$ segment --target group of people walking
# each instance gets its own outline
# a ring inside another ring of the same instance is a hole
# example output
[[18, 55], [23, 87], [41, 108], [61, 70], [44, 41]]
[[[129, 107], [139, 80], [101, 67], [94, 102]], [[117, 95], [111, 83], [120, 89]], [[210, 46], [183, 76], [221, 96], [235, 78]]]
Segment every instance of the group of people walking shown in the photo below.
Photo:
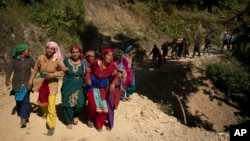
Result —
[[166, 57], [168, 53], [168, 45], [169, 44], [165, 43], [161, 46], [162, 54], [161, 52], [159, 48], [158, 48], [156, 44], [155, 43], [150, 53], [148, 54], [151, 55], [152, 55], [152, 66], [150, 67], [161, 67], [164, 62], [164, 65], [167, 61], [166, 62]]
[[[171, 42], [168, 42], [168, 41], [162, 44], [160, 50], [155, 43], [149, 55], [152, 55], [152, 67], [160, 67], [162, 64], [167, 62], [166, 59], [169, 50], [171, 50], [170, 56], [172, 59], [176, 59], [178, 60], [182, 57], [186, 58], [186, 57], [190, 55], [189, 49], [190, 47], [190, 43], [188, 39], [186, 38], [178, 38], [180, 39], [175, 39]], [[200, 52], [201, 46], [200, 39], [198, 38], [196, 38], [194, 42], [194, 44], [192, 57], [193, 59], [196, 55], [201, 56]], [[208, 35], [205, 38], [205, 44], [203, 49], [203, 53], [205, 56], [206, 52], [209, 56], [210, 55], [211, 41]]]
[[190, 44], [187, 38], [184, 38], [180, 39], [175, 39], [171, 42], [165, 42], [162, 44], [160, 49], [158, 48], [156, 44], [155, 43], [149, 55], [152, 55], [152, 67], [161, 67], [164, 62], [164, 65], [167, 61], [166, 58], [168, 54], [168, 52], [171, 48], [171, 58], [174, 59], [178, 59], [182, 57], [182, 56], [185, 57], [189, 55], [189, 48]]
[[224, 31], [223, 39], [223, 43], [220, 51], [223, 52], [225, 46], [226, 46], [228, 51], [230, 51], [235, 50], [237, 46], [236, 47], [235, 36], [233, 34], [226, 31], [225, 33]]
[[135, 50], [133, 46], [127, 46], [124, 52], [117, 48], [106, 48], [102, 50], [99, 58], [95, 58], [95, 51], [91, 50], [83, 54], [81, 47], [77, 45], [70, 46], [70, 51], [71, 55], [68, 57], [63, 57], [60, 51], [59, 45], [53, 41], [49, 41], [45, 46], [45, 54], [40, 55], [35, 61], [30, 55], [30, 49], [28, 45], [24, 44], [17, 45], [13, 52], [11, 59], [6, 72], [6, 79], [5, 83], [8, 87], [12, 81], [10, 79], [13, 72], [12, 83], [12, 94], [15, 95], [16, 105], [17, 112], [21, 119], [21, 127], [24, 128], [29, 121], [30, 111], [30, 92], [34, 91], [39, 93], [38, 96], [37, 102], [43, 114], [42, 117], [46, 119], [46, 126], [48, 130], [47, 135], [50, 136], [54, 134], [56, 123], [56, 95], [58, 94], [59, 86], [59, 78], [62, 77], [61, 98], [65, 120], [67, 124], [66, 126], [68, 129], [72, 129], [74, 125], [78, 125], [80, 114], [86, 114], [87, 118], [87, 125], [91, 128], [95, 127], [99, 131], [101, 131], [105, 123], [107, 130], [111, 130], [114, 125], [114, 110], [118, 108], [120, 100], [125, 101], [131, 100], [131, 96], [135, 90], [135, 76], [133, 68], [133, 58], [135, 54]]

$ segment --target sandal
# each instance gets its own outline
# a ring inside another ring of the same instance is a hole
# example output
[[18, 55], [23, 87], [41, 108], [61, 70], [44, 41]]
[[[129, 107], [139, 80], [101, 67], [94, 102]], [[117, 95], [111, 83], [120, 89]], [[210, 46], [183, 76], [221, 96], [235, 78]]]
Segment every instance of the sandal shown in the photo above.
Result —
[[73, 124], [76, 125], [78, 124], [79, 118], [77, 117], [76, 116], [73, 120]]
[[25, 128], [26, 126], [26, 119], [21, 119], [21, 124], [20, 122], [21, 128]]
[[111, 131], [112, 130], [111, 127], [107, 126], [106, 125], [106, 130]]
[[54, 128], [49, 128], [47, 134], [47, 136], [52, 136], [54, 133]]
[[43, 118], [41, 119], [46, 119], [48, 117], [45, 115], [40, 116]]

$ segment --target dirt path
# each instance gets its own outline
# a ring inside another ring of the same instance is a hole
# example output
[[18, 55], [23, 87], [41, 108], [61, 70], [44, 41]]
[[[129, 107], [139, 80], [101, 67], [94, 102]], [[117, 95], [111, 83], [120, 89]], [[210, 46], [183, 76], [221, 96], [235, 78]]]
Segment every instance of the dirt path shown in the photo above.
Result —
[[[184, 103], [184, 107], [187, 113], [189, 127], [181, 123], [181, 115], [169, 116], [164, 113], [155, 102], [159, 98], [164, 98], [163, 94], [169, 93], [172, 89], [168, 90], [171, 86], [175, 92], [179, 94], [184, 91], [177, 91], [174, 85], [169, 86], [174, 80], [178, 81], [182, 84], [189, 82], [194, 83], [203, 77], [203, 74], [197, 69], [191, 69], [189, 77], [185, 77], [185, 81], [179, 78], [172, 79], [177, 76], [169, 77], [172, 75], [167, 73], [179, 71], [178, 67], [183, 68], [179, 61], [169, 61], [169, 64], [165, 64], [161, 69], [148, 69], [149, 62], [136, 66], [137, 80], [137, 93], [134, 94], [131, 102], [121, 102], [119, 108], [115, 112], [115, 127], [110, 131], [104, 130], [101, 132], [97, 132], [96, 129], [87, 127], [84, 115], [79, 119], [82, 121], [71, 130], [65, 128], [61, 105], [60, 104], [60, 94], [57, 95], [57, 115], [58, 113], [57, 124], [55, 134], [51, 137], [44, 135], [46, 133], [45, 120], [38, 115], [39, 109], [36, 104], [37, 93], [31, 94], [32, 111], [31, 112], [30, 122], [27, 124], [27, 128], [19, 128], [20, 119], [16, 115], [12, 115], [12, 110], [15, 104], [14, 97], [10, 97], [8, 94], [8, 89], [3, 85], [4, 80], [3, 76], [0, 76], [0, 83], [1, 87], [0, 94], [0, 113], [1, 117], [0, 124], [0, 140], [3, 141], [42, 141], [46, 140], [50, 141], [94, 141], [98, 140], [109, 141], [142, 141], [140, 140], [151, 141], [206, 141], [229, 140], [229, 132], [214, 132], [205, 130], [202, 128], [192, 127], [191, 120], [204, 122], [211, 123], [214, 130], [220, 130], [222, 125], [228, 125], [236, 119], [229, 119], [234, 118], [232, 108], [231, 108], [217, 98], [211, 100], [211, 96], [214, 96], [215, 91], [209, 82], [205, 79], [201, 82], [197, 82], [196, 86], [198, 87], [195, 91], [190, 88], [184, 92], [191, 92], [187, 97], [180, 95]], [[194, 63], [194, 60], [188, 59], [181, 61], [183, 62]], [[199, 115], [199, 120], [194, 119], [195, 115]], [[166, 85], [166, 89], [157, 85]], [[193, 87], [191, 84], [183, 86]], [[208, 94], [205, 90], [213, 92]], [[182, 78], [182, 73], [180, 73], [180, 77]], [[165, 79], [164, 82], [160, 80]]]

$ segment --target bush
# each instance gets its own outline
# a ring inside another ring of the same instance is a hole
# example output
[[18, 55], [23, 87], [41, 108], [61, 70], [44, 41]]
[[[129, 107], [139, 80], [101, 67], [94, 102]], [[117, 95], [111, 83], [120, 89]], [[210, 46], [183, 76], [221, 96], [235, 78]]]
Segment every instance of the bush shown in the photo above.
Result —
[[218, 63], [212, 63], [206, 65], [206, 72], [207, 76], [211, 79], [215, 86], [222, 90], [226, 95], [229, 101], [231, 95], [234, 96], [241, 98], [239, 99], [243, 99], [247, 98], [246, 92], [249, 86], [249, 78], [248, 74], [243, 67], [226, 64]]
[[31, 20], [36, 23], [44, 29], [50, 38], [51, 38], [69, 43], [73, 43], [80, 42], [79, 35], [78, 37], [79, 30], [83, 30], [82, 26], [83, 27], [85, 26], [84, 15], [85, 14], [84, 10], [84, 6], [82, 2], [83, 1], [78, 0], [70, 1], [60, 1], [44, 0], [43, 2], [33, 1], [28, 5], [27, 6], [31, 12]]
[[5, 0], [0, 0], [0, 7], [6, 7], [7, 3], [7, 1]]
[[170, 115], [174, 115], [174, 112], [172, 103], [170, 101], [162, 100], [160, 102], [161, 109], [167, 114]]

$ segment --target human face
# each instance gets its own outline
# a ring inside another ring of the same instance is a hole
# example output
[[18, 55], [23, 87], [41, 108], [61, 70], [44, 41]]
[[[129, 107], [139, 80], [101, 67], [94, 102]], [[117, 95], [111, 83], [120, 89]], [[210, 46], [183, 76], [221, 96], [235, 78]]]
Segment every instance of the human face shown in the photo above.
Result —
[[131, 50], [130, 50], [128, 54], [130, 55], [128, 56], [135, 56], [136, 54], [135, 50], [133, 49]]
[[94, 61], [95, 57], [96, 56], [88, 56], [87, 59], [89, 63], [90, 61], [90, 63]]
[[55, 48], [51, 46], [46, 46], [46, 56], [48, 57], [52, 57], [53, 56], [55, 52]]
[[24, 50], [22, 54], [24, 58], [25, 57], [29, 57], [30, 55], [30, 49], [29, 48], [25, 50]]
[[121, 56], [119, 57], [115, 60], [117, 63], [120, 63], [122, 59], [122, 56]]
[[103, 56], [103, 61], [106, 63], [110, 63], [113, 59], [113, 54], [114, 53], [110, 52], [104, 55]]
[[78, 60], [79, 59], [81, 54], [78, 48], [74, 48], [73, 50], [72, 48], [71, 55], [72, 59], [74, 60]]

